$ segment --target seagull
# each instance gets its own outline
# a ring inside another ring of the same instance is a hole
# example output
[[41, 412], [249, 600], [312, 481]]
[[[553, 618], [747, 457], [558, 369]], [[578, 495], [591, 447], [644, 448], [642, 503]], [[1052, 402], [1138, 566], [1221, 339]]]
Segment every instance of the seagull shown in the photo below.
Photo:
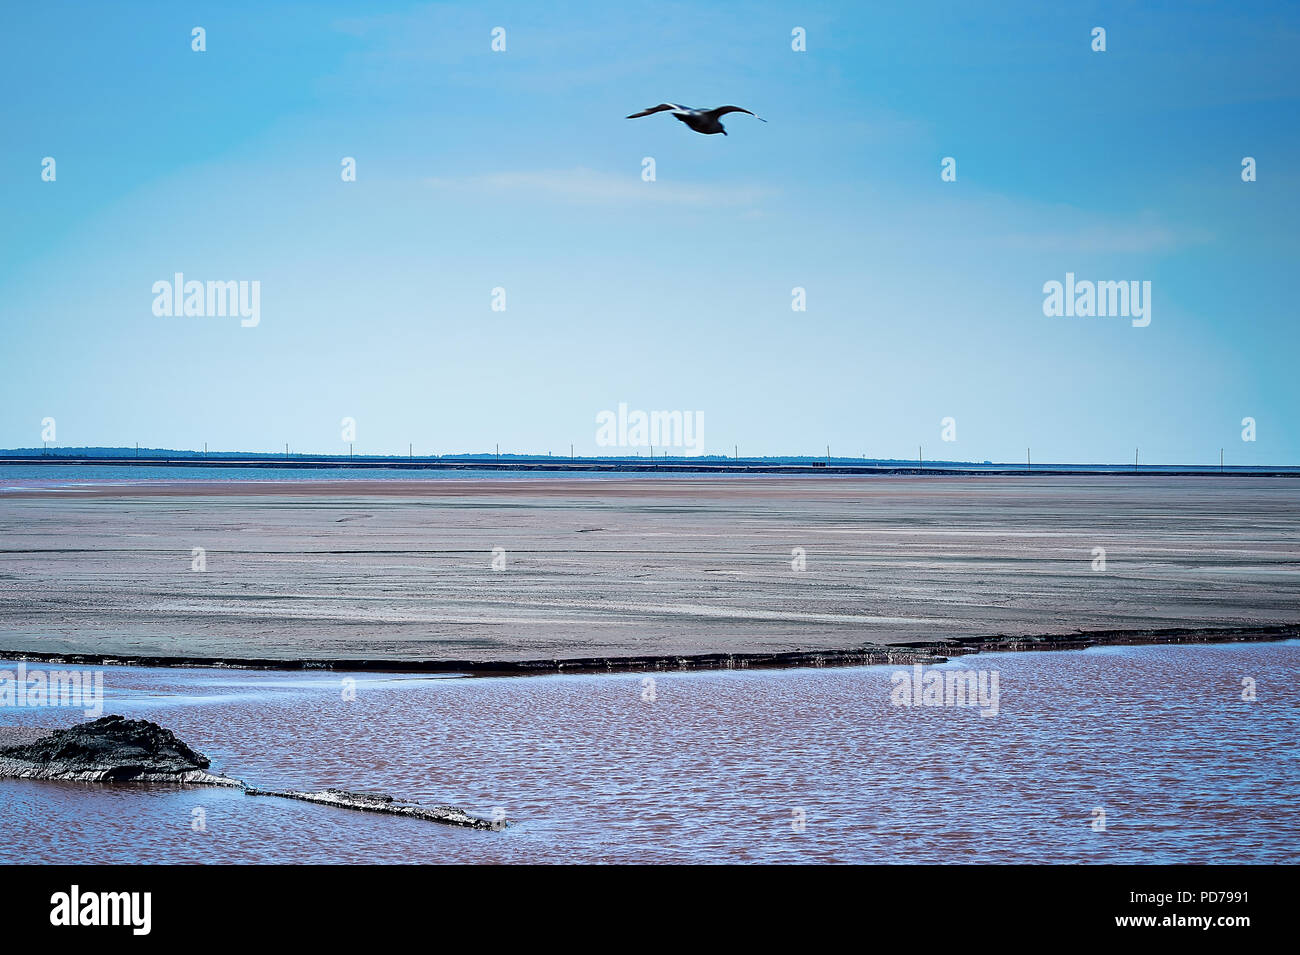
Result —
[[702, 134], [727, 134], [725, 129], [718, 118], [728, 113], [739, 112], [753, 116], [763, 122], [767, 122], [750, 111], [734, 105], [722, 106], [709, 109], [701, 109], [668, 103], [662, 103], [658, 105], [630, 115], [626, 118], [631, 119], [638, 118], [664, 111], [670, 111], [674, 117], [695, 131]]

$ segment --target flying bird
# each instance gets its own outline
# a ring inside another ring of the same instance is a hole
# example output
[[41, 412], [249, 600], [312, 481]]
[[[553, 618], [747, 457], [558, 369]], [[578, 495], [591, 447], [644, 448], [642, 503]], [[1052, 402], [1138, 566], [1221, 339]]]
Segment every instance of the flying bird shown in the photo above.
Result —
[[722, 106], [709, 109], [702, 109], [667, 103], [662, 103], [658, 105], [630, 115], [626, 118], [631, 119], [638, 118], [669, 110], [673, 116], [693, 130], [702, 134], [728, 134], [718, 118], [723, 115], [735, 112], [745, 113], [765, 122], [762, 118], [748, 110], [734, 105]]

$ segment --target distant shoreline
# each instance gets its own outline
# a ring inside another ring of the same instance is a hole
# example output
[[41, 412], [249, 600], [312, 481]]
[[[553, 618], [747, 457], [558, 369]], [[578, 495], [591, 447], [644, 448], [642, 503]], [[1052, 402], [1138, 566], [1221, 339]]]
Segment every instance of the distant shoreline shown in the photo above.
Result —
[[345, 458], [311, 455], [243, 457], [193, 456], [99, 456], [37, 455], [0, 455], [0, 466], [36, 467], [210, 468], [316, 470], [329, 469], [352, 470], [464, 471], [573, 473], [845, 475], [1048, 476], [1114, 475], [1166, 477], [1190, 476], [1300, 477], [1300, 467], [1282, 466], [1115, 465], [1029, 465], [952, 463], [853, 463], [843, 460], [780, 463], [774, 459], [702, 460], [697, 462], [682, 458], [640, 459], [560, 458], [531, 457], [511, 460], [471, 457], [425, 458], [392, 456]]
[[72, 652], [12, 651], [0, 647], [0, 661], [51, 663], [74, 666], [113, 666], [151, 668], [205, 668], [276, 671], [317, 671], [446, 674], [468, 676], [536, 676], [566, 674], [717, 671], [722, 670], [769, 670], [888, 665], [938, 664], [955, 657], [982, 653], [1080, 650], [1100, 646], [1123, 646], [1276, 642], [1300, 638], [1300, 623], [1266, 627], [1182, 628], [1087, 631], [1029, 636], [956, 637], [933, 644], [864, 645], [854, 649], [803, 650], [767, 653], [712, 653], [521, 660], [523, 661], [275, 658], [132, 655]]

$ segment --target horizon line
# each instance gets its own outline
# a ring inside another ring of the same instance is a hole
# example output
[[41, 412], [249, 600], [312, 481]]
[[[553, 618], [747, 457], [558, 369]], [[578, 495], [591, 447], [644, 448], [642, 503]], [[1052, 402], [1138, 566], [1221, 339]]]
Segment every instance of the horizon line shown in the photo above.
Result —
[[1162, 469], [1203, 473], [1252, 472], [1300, 472], [1300, 465], [1201, 463], [1110, 462], [1094, 463], [1043, 461], [1002, 462], [969, 460], [821, 455], [804, 454], [735, 456], [718, 453], [681, 455], [632, 453], [616, 455], [585, 454], [557, 455], [550, 452], [450, 452], [441, 454], [347, 453], [240, 451], [219, 451], [111, 446], [85, 446], [77, 447], [0, 449], [0, 464], [23, 465], [90, 464], [143, 466], [152, 463], [189, 467], [275, 465], [298, 468], [320, 466], [434, 469], [470, 463], [495, 468], [511, 465], [549, 465], [561, 471], [577, 465], [652, 467], [662, 463], [687, 472], [695, 465], [717, 470], [758, 466], [785, 467], [874, 469], [1006, 471], [1010, 472], [1075, 470], [1086, 473], [1095, 470], [1147, 473]]

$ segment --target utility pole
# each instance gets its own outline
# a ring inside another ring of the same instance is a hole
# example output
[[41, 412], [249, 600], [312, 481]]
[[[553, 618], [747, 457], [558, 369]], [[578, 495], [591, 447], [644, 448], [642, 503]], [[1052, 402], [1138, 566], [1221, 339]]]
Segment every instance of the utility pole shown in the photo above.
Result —
[[497, 443], [496, 446], [496, 460], [498, 464], [499, 462], [500, 455], [499, 448], [499, 443]]
[[1220, 470], [1222, 474], [1224, 467], [1223, 452], [1223, 448], [1221, 448], [1220, 457]]
[[1135, 474], [1138, 470], [1138, 455], [1139, 449], [1135, 447]]
[[922, 448], [918, 445], [918, 466], [919, 470], [923, 470]]
[[289, 456], [289, 445], [287, 442], [285, 445], [285, 450], [286, 458], [290, 457]]
[[1030, 450], [1031, 449], [1027, 448], [1027, 470], [1032, 470], [1032, 466], [1031, 459]]
[[413, 443], [408, 443], [408, 459], [413, 459]]
[[827, 459], [827, 465], [829, 466], [831, 457], [830, 452], [830, 447], [828, 443], [827, 447], [827, 451], [826, 455]]

